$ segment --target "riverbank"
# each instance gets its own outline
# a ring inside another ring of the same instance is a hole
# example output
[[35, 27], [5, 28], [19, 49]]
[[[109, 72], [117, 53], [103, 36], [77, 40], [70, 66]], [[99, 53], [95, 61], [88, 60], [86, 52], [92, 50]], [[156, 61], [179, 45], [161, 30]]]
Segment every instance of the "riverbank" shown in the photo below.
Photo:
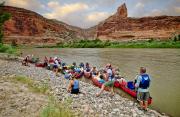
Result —
[[90, 84], [86, 83], [80, 81], [81, 91], [85, 92], [87, 94], [85, 95], [81, 94], [77, 95], [72, 95], [68, 93], [66, 89], [68, 84], [68, 81], [64, 79], [60, 74], [60, 76], [53, 79], [49, 79], [49, 77], [52, 73], [52, 72], [41, 68], [37, 68], [32, 65], [29, 67], [23, 66], [22, 67], [20, 62], [14, 61], [0, 60], [0, 75], [2, 76], [6, 76], [14, 74], [14, 75], [18, 75], [28, 77], [38, 82], [46, 82], [52, 89], [51, 93], [60, 101], [62, 102], [68, 100], [70, 106], [72, 110], [79, 112], [80, 112], [84, 115], [81, 116], [107, 116], [105, 117], [112, 116], [141, 116], [151, 116], [155, 117], [160, 116], [164, 116], [159, 113], [155, 111], [150, 109], [146, 112], [142, 111], [138, 109], [138, 104], [135, 102], [131, 101], [116, 94], [114, 97], [110, 97], [108, 92], [104, 92], [100, 97], [96, 97], [95, 94], [100, 91], [100, 89]]
[[22, 116], [27, 117], [38, 117], [40, 114], [43, 107], [47, 106], [48, 102], [48, 96], [38, 93], [33, 93], [25, 83], [23, 83], [17, 82], [17, 81], [14, 75], [10, 75], [8, 76], [0, 76], [0, 84], [1, 82], [0, 89], [0, 116], [3, 117], [18, 117]]
[[106, 40], [108, 41], [104, 41], [97, 39], [93, 40], [82, 40], [71, 42], [64, 43], [60, 43], [54, 46], [37, 46], [37, 48], [180, 48], [180, 39], [163, 41], [156, 40], [152, 39], [139, 41], [128, 41], [124, 42], [112, 41]]

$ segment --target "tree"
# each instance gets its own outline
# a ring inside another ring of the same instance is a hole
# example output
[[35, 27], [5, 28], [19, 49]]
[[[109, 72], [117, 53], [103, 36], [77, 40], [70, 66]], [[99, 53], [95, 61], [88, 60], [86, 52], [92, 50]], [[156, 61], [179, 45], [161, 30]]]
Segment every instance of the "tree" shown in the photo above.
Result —
[[11, 15], [10, 13], [3, 12], [3, 7], [5, 3], [6, 2], [2, 2], [1, 4], [0, 2], [0, 43], [3, 43], [3, 35], [4, 37], [3, 32], [3, 25], [5, 22], [6, 21], [10, 19]]

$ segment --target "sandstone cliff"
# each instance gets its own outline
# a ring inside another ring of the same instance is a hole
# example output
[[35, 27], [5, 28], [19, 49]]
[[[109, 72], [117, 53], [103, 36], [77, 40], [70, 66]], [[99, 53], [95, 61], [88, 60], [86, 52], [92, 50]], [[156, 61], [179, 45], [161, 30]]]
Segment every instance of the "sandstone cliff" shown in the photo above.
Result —
[[59, 23], [53, 20], [51, 20], [47, 19], [40, 15], [34, 12], [20, 8], [6, 6], [1, 8], [4, 10], [2, 11], [11, 13], [12, 16], [10, 20], [6, 22], [4, 26], [5, 40], [6, 43], [10, 43], [14, 40], [19, 44], [35, 44], [33, 45], [51, 44], [62, 43], [60, 42], [70, 41], [77, 38], [83, 38], [82, 30], [81, 28], [71, 27], [71, 26], [64, 23]]
[[108, 18], [97, 25], [88, 29], [84, 29], [77, 27], [69, 25], [60, 21], [47, 19], [40, 15], [34, 12], [25, 9], [7, 6], [2, 7], [4, 12], [8, 12], [12, 14], [12, 18], [5, 23], [4, 27], [5, 39], [5, 43], [11, 43], [16, 40], [17, 44], [42, 45], [47, 44], [47, 45], [60, 43], [68, 41], [72, 41], [76, 39], [93, 39], [98, 38], [104, 40], [108, 39], [109, 40], [116, 40], [121, 41], [145, 39], [155, 38], [156, 39], [167, 39], [171, 37], [175, 34], [180, 34], [180, 16], [162, 16], [152, 17], [134, 18], [128, 17], [128, 11], [125, 3], [118, 8], [116, 13]]
[[127, 9], [125, 4], [123, 4], [123, 5], [119, 7], [116, 13], [112, 16], [111, 16], [104, 21], [99, 24], [97, 28], [97, 38], [104, 39], [114, 39], [119, 40], [146, 39], [154, 38], [159, 39], [167, 39], [171, 37], [175, 34], [180, 34], [180, 16], [161, 16], [153, 17], [133, 18], [126, 17], [128, 16]]

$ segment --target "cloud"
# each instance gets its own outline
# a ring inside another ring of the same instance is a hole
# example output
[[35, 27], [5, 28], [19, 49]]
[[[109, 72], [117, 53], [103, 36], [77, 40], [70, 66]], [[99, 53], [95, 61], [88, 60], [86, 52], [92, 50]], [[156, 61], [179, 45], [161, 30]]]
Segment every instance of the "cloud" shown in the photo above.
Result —
[[52, 1], [48, 2], [47, 6], [50, 8], [56, 8], [60, 7], [59, 3], [56, 1]]
[[108, 7], [115, 4], [117, 1], [118, 0], [76, 0], [80, 2], [87, 3], [89, 6], [94, 7], [92, 6], [101, 7]]
[[163, 12], [162, 11], [157, 9], [153, 9], [151, 12], [146, 14], [145, 16], [158, 16], [163, 15]]
[[84, 10], [87, 10], [89, 8], [87, 4], [82, 3], [66, 4], [61, 6], [58, 2], [54, 2], [52, 1], [50, 2], [46, 5], [50, 8], [51, 8], [52, 11], [48, 13], [44, 14], [45, 16], [52, 19], [53, 18], [61, 19], [62, 18], [68, 15], [69, 14]]
[[134, 8], [133, 6], [129, 12], [129, 16], [132, 17], [142, 17], [146, 12], [145, 8], [145, 4], [141, 2], [137, 2], [134, 6]]
[[36, 0], [17, 0], [19, 1], [15, 0], [5, 0], [5, 4], [11, 6], [17, 7], [24, 8], [31, 10], [36, 10], [37, 11], [45, 8], [45, 7], [40, 1]]
[[[166, 2], [165, 2], [162, 0], [139, 0], [139, 2], [133, 7], [135, 8], [131, 8], [130, 15], [130, 16], [135, 17], [153, 16], [167, 15], [172, 16], [179, 16], [180, 12], [180, 1], [178, 0], [173, 0]], [[159, 4], [161, 5], [158, 5]]]
[[110, 14], [106, 12], [91, 12], [91, 13], [87, 15], [86, 19], [91, 22], [96, 22], [96, 23], [101, 21], [107, 18]]
[[139, 9], [144, 8], [144, 4], [140, 2], [138, 2], [135, 6], [135, 8]]
[[179, 15], [180, 13], [180, 7], [174, 7], [175, 13], [176, 11]]
[[94, 0], [94, 3], [100, 5], [98, 6], [103, 6], [101, 5], [105, 6], [109, 6], [115, 4], [116, 0]]
[[110, 16], [111, 15], [113, 14], [106, 12], [91, 12], [85, 16], [84, 23], [87, 25], [84, 27], [88, 27], [96, 25], [100, 22], [104, 20]]

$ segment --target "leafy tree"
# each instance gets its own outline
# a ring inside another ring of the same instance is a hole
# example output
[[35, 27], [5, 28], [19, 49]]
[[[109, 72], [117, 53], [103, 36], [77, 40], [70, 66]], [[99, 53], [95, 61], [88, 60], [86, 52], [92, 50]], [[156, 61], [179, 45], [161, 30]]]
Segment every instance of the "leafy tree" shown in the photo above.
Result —
[[177, 37], [175, 35], [173, 40], [174, 40], [175, 43], [177, 41]]
[[10, 13], [3, 12], [3, 7], [5, 3], [6, 2], [2, 2], [1, 4], [0, 2], [0, 43], [3, 43], [3, 25], [5, 22], [6, 21], [10, 19], [11, 15]]

